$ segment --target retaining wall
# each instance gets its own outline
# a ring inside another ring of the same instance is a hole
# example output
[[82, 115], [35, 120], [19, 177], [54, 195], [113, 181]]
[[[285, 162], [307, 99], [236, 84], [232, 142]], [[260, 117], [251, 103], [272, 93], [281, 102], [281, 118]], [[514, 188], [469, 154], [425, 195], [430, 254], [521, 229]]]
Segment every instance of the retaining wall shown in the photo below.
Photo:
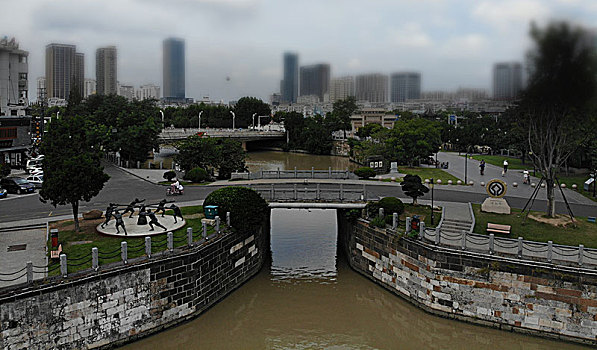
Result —
[[345, 217], [338, 211], [339, 226], [344, 235], [342, 242], [347, 251], [350, 263], [353, 268], [379, 284], [429, 312], [446, 317], [508, 330], [588, 344], [597, 345], [597, 275], [593, 272], [573, 268], [527, 262], [436, 247], [415, 240], [400, 238], [392, 231], [371, 227], [364, 219], [352, 224], [347, 223]]
[[137, 262], [132, 261], [116, 269], [69, 278], [46, 286], [35, 286], [0, 297], [0, 349], [48, 349], [52, 348], [71, 349], [109, 347], [137, 339], [196, 316], [224, 297], [258, 272], [267, 256], [267, 242], [270, 232], [263, 228], [261, 232], [250, 235], [224, 234], [202, 246], [169, 254], [163, 257]]

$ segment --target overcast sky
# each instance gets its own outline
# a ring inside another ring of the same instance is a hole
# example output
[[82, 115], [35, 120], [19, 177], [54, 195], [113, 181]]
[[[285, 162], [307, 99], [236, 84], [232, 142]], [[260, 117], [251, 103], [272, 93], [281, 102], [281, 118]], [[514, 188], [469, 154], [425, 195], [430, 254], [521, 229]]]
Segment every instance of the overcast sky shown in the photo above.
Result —
[[36, 96], [35, 79], [44, 75], [44, 46], [52, 42], [75, 44], [79, 52], [85, 53], [86, 78], [95, 78], [95, 50], [100, 46], [115, 45], [118, 49], [118, 81], [138, 86], [144, 83], [162, 84], [162, 40], [170, 36], [181, 37], [186, 40], [186, 93], [188, 97], [208, 96], [212, 99], [234, 99], [248, 95], [267, 99], [272, 92], [278, 92], [282, 71], [282, 53], [288, 50], [298, 52], [300, 65], [324, 62], [332, 64], [332, 76], [373, 72], [390, 73], [403, 70], [413, 70], [422, 72], [422, 90], [454, 89], [460, 86], [490, 88], [492, 64], [498, 61], [522, 61], [530, 43], [528, 37], [529, 24], [532, 19], [541, 24], [550, 19], [567, 19], [588, 27], [597, 27], [597, 0], [264, 0], [0, 0], [0, 35], [16, 38], [22, 49], [29, 51], [30, 93], [33, 100]]

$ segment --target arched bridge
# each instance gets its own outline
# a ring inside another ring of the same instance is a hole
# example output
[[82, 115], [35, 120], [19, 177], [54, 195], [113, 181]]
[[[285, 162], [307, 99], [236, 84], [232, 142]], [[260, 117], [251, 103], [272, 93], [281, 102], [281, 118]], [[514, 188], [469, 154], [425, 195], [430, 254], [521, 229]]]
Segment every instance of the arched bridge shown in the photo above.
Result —
[[270, 139], [285, 139], [285, 130], [271, 130], [263, 129], [259, 130], [255, 129], [228, 129], [184, 128], [167, 128], [162, 130], [158, 138], [159, 143], [166, 143], [178, 141], [185, 139], [191, 136], [200, 134], [206, 137], [225, 138], [231, 138], [236, 139], [244, 143], [252, 141], [256, 141]]

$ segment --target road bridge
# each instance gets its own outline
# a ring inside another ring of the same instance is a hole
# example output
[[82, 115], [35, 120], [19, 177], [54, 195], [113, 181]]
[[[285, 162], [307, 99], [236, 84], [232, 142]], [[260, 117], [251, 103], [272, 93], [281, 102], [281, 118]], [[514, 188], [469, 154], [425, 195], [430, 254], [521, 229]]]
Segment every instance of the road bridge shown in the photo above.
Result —
[[205, 137], [224, 138], [231, 138], [242, 142], [244, 150], [246, 147], [246, 143], [249, 142], [265, 140], [283, 140], [287, 137], [284, 129], [270, 129], [232, 129], [192, 128], [167, 128], [162, 130], [158, 137], [158, 142], [162, 144], [165, 143], [170, 143], [186, 139], [191, 136], [201, 134]]

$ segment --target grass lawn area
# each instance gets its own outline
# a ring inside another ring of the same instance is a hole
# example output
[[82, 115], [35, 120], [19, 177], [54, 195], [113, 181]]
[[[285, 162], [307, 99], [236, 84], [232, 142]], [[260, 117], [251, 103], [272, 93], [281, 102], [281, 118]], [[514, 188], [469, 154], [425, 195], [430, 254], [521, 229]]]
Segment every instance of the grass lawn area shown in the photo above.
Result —
[[434, 225], [431, 225], [431, 212], [430, 205], [420, 205], [414, 206], [411, 204], [405, 204], [405, 210], [403, 214], [401, 214], [399, 218], [400, 222], [404, 224], [406, 217], [411, 217], [414, 215], [418, 215], [421, 221], [425, 222], [426, 227], [436, 227], [440, 220], [441, 220], [442, 212], [441, 210], [434, 210]]
[[435, 180], [440, 179], [442, 182], [442, 184], [447, 184], [448, 180], [452, 180], [454, 185], [458, 180], [462, 180], [440, 169], [434, 168], [417, 167], [413, 168], [404, 167], [400, 167], [398, 172], [413, 175], [418, 175], [422, 181], [433, 178]]
[[[526, 240], [542, 242], [553, 241], [554, 243], [575, 246], [582, 244], [586, 247], [597, 248], [597, 224], [587, 222], [586, 218], [576, 217], [576, 228], [569, 225], [565, 227], [553, 225], [536, 221], [529, 217], [524, 225], [522, 223], [523, 218], [520, 209], [512, 209], [512, 214], [508, 215], [502, 214], [485, 213], [481, 212], [479, 204], [473, 204], [473, 209], [476, 221], [474, 232], [480, 234], [486, 234], [487, 223], [501, 224], [510, 225], [512, 234], [508, 235], [495, 234], [498, 236], [512, 238], [522, 237]], [[541, 216], [545, 213], [532, 211], [531, 214], [537, 216]]]
[[[91, 249], [96, 246], [99, 251], [99, 264], [103, 265], [121, 260], [120, 253], [120, 243], [126, 240], [128, 244], [128, 258], [131, 259], [145, 254], [144, 237], [116, 237], [99, 234], [95, 229], [105, 218], [94, 220], [80, 220], [81, 229], [79, 233], [74, 232], [74, 222], [70, 220], [52, 223], [50, 227], [59, 229], [59, 240], [68, 259], [68, 272], [71, 273], [91, 267]], [[174, 247], [186, 246], [186, 229], [192, 226], [194, 234], [194, 242], [202, 238], [202, 229], [201, 220], [204, 216], [202, 206], [191, 206], [189, 207], [181, 207], [181, 211], [186, 221], [186, 225], [181, 229], [174, 231]], [[166, 233], [152, 236], [152, 254], [166, 250]], [[59, 269], [52, 269], [49, 276], [59, 275]], [[208, 234], [213, 234], [214, 228], [208, 225]], [[51, 247], [51, 238], [47, 243], [49, 251]], [[165, 215], [171, 215], [171, 211], [167, 211]]]
[[[479, 161], [484, 160], [487, 164], [491, 164], [497, 166], [501, 168], [503, 167], [503, 162], [506, 158], [509, 164], [507, 169], [512, 169], [533, 170], [533, 166], [530, 159], [527, 160], [527, 164], [522, 164], [521, 159], [519, 158], [515, 158], [503, 156], [495, 155], [473, 155], [472, 158]], [[466, 155], [462, 155], [463, 158]]]

